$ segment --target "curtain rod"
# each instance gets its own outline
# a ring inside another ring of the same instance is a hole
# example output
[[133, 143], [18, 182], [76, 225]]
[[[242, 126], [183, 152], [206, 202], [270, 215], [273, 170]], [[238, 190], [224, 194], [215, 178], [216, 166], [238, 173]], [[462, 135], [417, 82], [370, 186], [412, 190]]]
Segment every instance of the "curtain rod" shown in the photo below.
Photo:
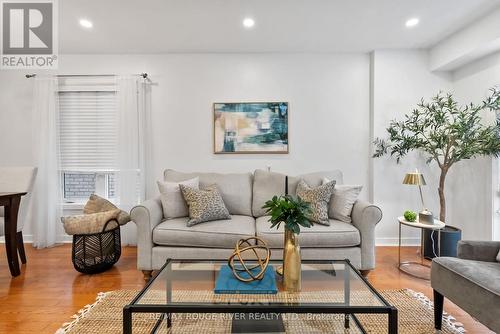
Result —
[[[113, 77], [117, 75], [111, 74], [98, 74], [94, 75], [90, 74], [83, 74], [79, 75], [56, 75], [56, 77]], [[139, 76], [140, 76], [145, 79], [148, 78], [148, 74], [146, 73], [142, 73], [138, 74], [133, 74]], [[32, 78], [36, 77], [36, 74], [26, 74], [25, 77], [28, 78]]]

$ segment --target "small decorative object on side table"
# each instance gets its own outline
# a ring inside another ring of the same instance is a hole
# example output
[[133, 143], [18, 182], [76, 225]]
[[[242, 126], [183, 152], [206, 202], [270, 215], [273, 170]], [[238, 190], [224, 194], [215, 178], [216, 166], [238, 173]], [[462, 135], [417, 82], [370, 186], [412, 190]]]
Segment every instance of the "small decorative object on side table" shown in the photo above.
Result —
[[422, 192], [421, 186], [427, 185], [423, 175], [416, 170], [415, 172], [406, 174], [402, 184], [411, 185], [416, 185], [419, 187], [419, 191], [422, 205], [422, 211], [418, 213], [418, 218], [420, 223], [433, 225], [434, 220], [432, 212], [428, 211], [425, 205]]
[[[403, 216], [398, 217], [399, 225], [399, 232], [398, 261], [398, 268], [405, 273], [418, 278], [429, 280], [430, 278], [430, 271], [428, 270], [430, 266], [424, 263], [424, 254], [423, 231], [427, 229], [435, 231], [437, 230], [438, 234], [437, 236], [438, 242], [438, 251], [437, 253], [439, 257], [441, 247], [439, 242], [440, 238], [440, 231], [445, 227], [445, 223], [438, 220], [434, 219], [434, 224], [422, 223], [418, 220], [414, 222], [409, 222]], [[404, 261], [403, 263], [401, 260], [401, 231], [402, 225], [408, 226], [421, 229], [420, 261], [421, 262]], [[421, 274], [412, 272], [408, 269], [412, 266], [418, 266], [420, 269], [425, 268], [427, 273]]]

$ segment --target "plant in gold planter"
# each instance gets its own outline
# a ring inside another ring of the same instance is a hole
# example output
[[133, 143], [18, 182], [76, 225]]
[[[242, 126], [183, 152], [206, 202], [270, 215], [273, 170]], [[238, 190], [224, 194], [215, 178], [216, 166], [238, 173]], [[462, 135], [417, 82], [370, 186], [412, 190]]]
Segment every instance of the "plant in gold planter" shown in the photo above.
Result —
[[283, 257], [283, 274], [284, 286], [287, 291], [294, 292], [300, 291], [301, 281], [301, 261], [300, 248], [297, 237], [300, 232], [300, 227], [311, 227], [312, 225], [308, 218], [311, 212], [310, 204], [304, 201], [299, 197], [296, 199], [288, 195], [283, 196], [274, 196], [271, 200], [267, 201], [263, 207], [270, 216], [271, 227], [279, 228], [280, 224], [283, 223], [285, 227]]

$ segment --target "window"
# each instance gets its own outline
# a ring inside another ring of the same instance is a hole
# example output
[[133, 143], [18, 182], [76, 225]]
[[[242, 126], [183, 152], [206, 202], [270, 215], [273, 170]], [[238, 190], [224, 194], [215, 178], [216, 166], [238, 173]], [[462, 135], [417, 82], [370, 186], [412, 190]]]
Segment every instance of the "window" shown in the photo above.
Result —
[[117, 118], [117, 95], [113, 82], [101, 82], [103, 79], [89, 78], [61, 78], [59, 94], [59, 130], [61, 162], [62, 193], [65, 203], [85, 203], [89, 196], [94, 193], [114, 201], [117, 200], [116, 192], [117, 152], [118, 137]]

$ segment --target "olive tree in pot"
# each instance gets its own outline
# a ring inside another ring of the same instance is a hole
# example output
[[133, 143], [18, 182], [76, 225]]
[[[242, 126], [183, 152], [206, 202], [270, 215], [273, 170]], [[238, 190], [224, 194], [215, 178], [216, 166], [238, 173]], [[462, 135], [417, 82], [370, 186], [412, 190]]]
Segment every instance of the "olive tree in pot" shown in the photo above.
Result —
[[421, 100], [413, 111], [405, 116], [404, 120], [398, 121], [392, 120], [387, 129], [388, 139], [375, 138], [375, 151], [373, 157], [380, 157], [386, 155], [394, 156], [398, 162], [410, 152], [415, 150], [423, 152], [427, 157], [427, 163], [435, 163], [441, 170], [440, 174], [438, 191], [440, 203], [440, 211], [439, 220], [446, 222], [445, 180], [450, 168], [459, 161], [482, 156], [500, 156], [500, 123], [497, 118], [495, 124], [485, 125], [480, 114], [484, 111], [495, 111], [500, 110], [500, 88], [492, 88], [488, 97], [479, 104], [470, 104], [463, 106], [458, 103], [452, 94], [439, 93], [429, 102]]

